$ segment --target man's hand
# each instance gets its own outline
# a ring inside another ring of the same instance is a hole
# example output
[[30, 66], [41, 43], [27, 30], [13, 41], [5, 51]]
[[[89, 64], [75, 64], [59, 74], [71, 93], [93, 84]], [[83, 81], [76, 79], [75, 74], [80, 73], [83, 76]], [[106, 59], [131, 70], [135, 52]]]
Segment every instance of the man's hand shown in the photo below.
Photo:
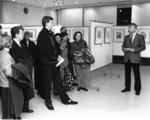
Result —
[[131, 48], [122, 48], [125, 53], [127, 51], [131, 52], [135, 52], [135, 49]]
[[131, 52], [135, 52], [135, 49], [131, 48], [129, 48], [130, 53]]
[[63, 58], [59, 55], [57, 59], [58, 62]]

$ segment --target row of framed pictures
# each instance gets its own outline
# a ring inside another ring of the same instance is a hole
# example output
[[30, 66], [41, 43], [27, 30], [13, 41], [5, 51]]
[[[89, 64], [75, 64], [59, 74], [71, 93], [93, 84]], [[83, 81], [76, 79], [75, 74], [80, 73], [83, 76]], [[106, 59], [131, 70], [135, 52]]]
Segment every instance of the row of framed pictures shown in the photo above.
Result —
[[112, 28], [110, 27], [106, 27], [96, 26], [95, 29], [95, 39], [94, 43], [95, 45], [104, 44], [102, 43], [106, 44], [110, 44], [112, 40]]
[[[124, 40], [124, 38], [126, 34], [125, 30], [126, 31], [125, 29], [118, 28], [120, 29], [114, 29], [114, 42], [123, 42]], [[137, 33], [143, 35], [145, 39], [146, 44], [147, 43], [150, 43], [150, 29], [148, 29], [142, 28], [144, 29], [139, 29], [138, 28]]]
[[[26, 31], [30, 32], [30, 33], [32, 37], [31, 36], [30, 40], [35, 41], [36, 41], [36, 29], [24, 29], [25, 33]], [[10, 28], [3, 28], [3, 33], [8, 33], [6, 34], [11, 35], [10, 30], [12, 29]]]

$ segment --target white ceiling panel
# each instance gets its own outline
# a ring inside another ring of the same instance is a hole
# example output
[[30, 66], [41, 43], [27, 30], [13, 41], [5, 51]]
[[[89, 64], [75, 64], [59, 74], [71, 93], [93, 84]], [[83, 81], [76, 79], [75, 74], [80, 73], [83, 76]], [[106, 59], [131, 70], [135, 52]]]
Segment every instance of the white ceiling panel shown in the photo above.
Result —
[[[105, 5], [109, 4], [107, 5], [122, 3], [137, 3], [146, 2], [150, 2], [150, 0], [1, 0], [0, 1], [11, 2], [22, 4], [31, 5], [41, 7], [55, 7], [53, 8], [58, 7], [56, 8], [61, 7], [66, 7], [73, 6], [75, 7], [82, 6], [86, 7], [84, 6], [100, 5]], [[55, 2], [57, 1], [57, 3]]]

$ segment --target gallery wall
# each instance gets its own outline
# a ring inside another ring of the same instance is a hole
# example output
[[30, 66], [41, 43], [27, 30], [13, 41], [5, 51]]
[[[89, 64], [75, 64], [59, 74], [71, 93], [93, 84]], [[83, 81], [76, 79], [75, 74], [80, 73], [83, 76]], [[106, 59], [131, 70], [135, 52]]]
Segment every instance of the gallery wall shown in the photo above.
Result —
[[[124, 39], [121, 39], [125, 37], [124, 36], [128, 34], [128, 27], [121, 26], [119, 27], [114, 27], [114, 35], [113, 50], [113, 55], [116, 56], [123, 56], [122, 48], [122, 44]], [[145, 35], [146, 49], [147, 50], [144, 50], [141, 54], [142, 57], [146, 57], [146, 58], [150, 57], [150, 26], [139, 26], [138, 29], [137, 33], [138, 32], [140, 35], [142, 31], [144, 34], [145, 32], [146, 37]], [[121, 33], [119, 37], [120, 38], [122, 38], [118, 40], [115, 38], [117, 38], [115, 34], [116, 31]]]
[[90, 26], [90, 21], [93, 20], [104, 22], [113, 23], [115, 25], [116, 25], [117, 17], [117, 6], [102, 6], [100, 7], [92, 7], [84, 8], [84, 26]]
[[[0, 3], [2, 7], [1, 22], [4, 23], [20, 23], [22, 25], [41, 25], [41, 20], [43, 16], [48, 15], [54, 17], [55, 21], [53, 22], [56, 24], [57, 17], [56, 10], [47, 9], [40, 7], [38, 7], [27, 5], [18, 4], [9, 2], [0, 2]], [[29, 14], [24, 14], [23, 10], [26, 6], [27, 7], [29, 12], [27, 13]]]
[[145, 4], [140, 4], [132, 5], [132, 22], [134, 22], [138, 24], [139, 25], [146, 26], [150, 26], [150, 3], [143, 3]]
[[[95, 70], [99, 68], [112, 63], [112, 42], [113, 40], [111, 39], [113, 35], [113, 24], [107, 23], [96, 22], [92, 21], [91, 23], [90, 30], [91, 30], [90, 43], [91, 52], [95, 58], [95, 63], [91, 65], [91, 70]], [[111, 32], [108, 32], [112, 34], [106, 35], [107, 32], [106, 29], [109, 29], [107, 28], [111, 29]], [[110, 37], [109, 42], [106, 42], [107, 35], [108, 36]]]

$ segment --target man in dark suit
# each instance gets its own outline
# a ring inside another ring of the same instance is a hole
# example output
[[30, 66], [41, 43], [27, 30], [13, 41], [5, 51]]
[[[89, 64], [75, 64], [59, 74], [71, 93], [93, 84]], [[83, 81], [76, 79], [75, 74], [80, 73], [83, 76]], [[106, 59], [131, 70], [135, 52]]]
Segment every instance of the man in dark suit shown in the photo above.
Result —
[[33, 66], [31, 66], [30, 71], [29, 70], [30, 74], [31, 78], [32, 78], [33, 67], [35, 62], [36, 56], [35, 51], [35, 47], [36, 47], [34, 42], [30, 40], [30, 37], [32, 37], [30, 32], [26, 31], [24, 34], [24, 39], [20, 42], [21, 44], [22, 47], [23, 45], [23, 49], [24, 47], [31, 61], [35, 61], [33, 62]]
[[140, 53], [146, 48], [145, 43], [144, 36], [138, 34], [137, 31], [137, 25], [135, 23], [131, 23], [128, 27], [129, 35], [125, 36], [124, 41], [122, 47], [122, 49], [124, 53], [125, 72], [125, 88], [120, 92], [129, 92], [131, 87], [131, 66], [133, 69], [135, 79], [134, 90], [135, 88], [135, 93], [136, 95], [140, 95], [141, 87], [140, 69], [140, 61], [141, 63]]
[[54, 35], [51, 29], [53, 25], [53, 18], [49, 16], [44, 16], [42, 20], [43, 29], [41, 31], [38, 36], [37, 43], [38, 57], [40, 62], [40, 66], [43, 76], [42, 83], [43, 81], [43, 90], [44, 94], [43, 97], [45, 100], [45, 104], [49, 110], [54, 110], [54, 108], [52, 104], [51, 95], [51, 84], [53, 81], [53, 84], [55, 87], [62, 102], [62, 103], [67, 104], [77, 104], [77, 102], [71, 100], [64, 90], [62, 83], [62, 80], [59, 79], [61, 79], [59, 70], [56, 66], [56, 65], [61, 59], [61, 57], [58, 48], [57, 50], [56, 42], [54, 38]]
[[[13, 27], [11, 30], [11, 34], [13, 39], [12, 48], [10, 49], [10, 53], [13, 58], [15, 61], [15, 63], [21, 63], [25, 65], [28, 69], [30, 72], [32, 68], [32, 60], [29, 55], [26, 51], [24, 47], [25, 46], [22, 46], [20, 42], [23, 40], [24, 34], [23, 27], [21, 26], [15, 26], [17, 27]], [[23, 91], [24, 95], [24, 101], [23, 112], [32, 113], [33, 111], [34, 110], [30, 110], [29, 107], [29, 100], [34, 97], [34, 92], [32, 89], [30, 92], [26, 92], [25, 90]]]

